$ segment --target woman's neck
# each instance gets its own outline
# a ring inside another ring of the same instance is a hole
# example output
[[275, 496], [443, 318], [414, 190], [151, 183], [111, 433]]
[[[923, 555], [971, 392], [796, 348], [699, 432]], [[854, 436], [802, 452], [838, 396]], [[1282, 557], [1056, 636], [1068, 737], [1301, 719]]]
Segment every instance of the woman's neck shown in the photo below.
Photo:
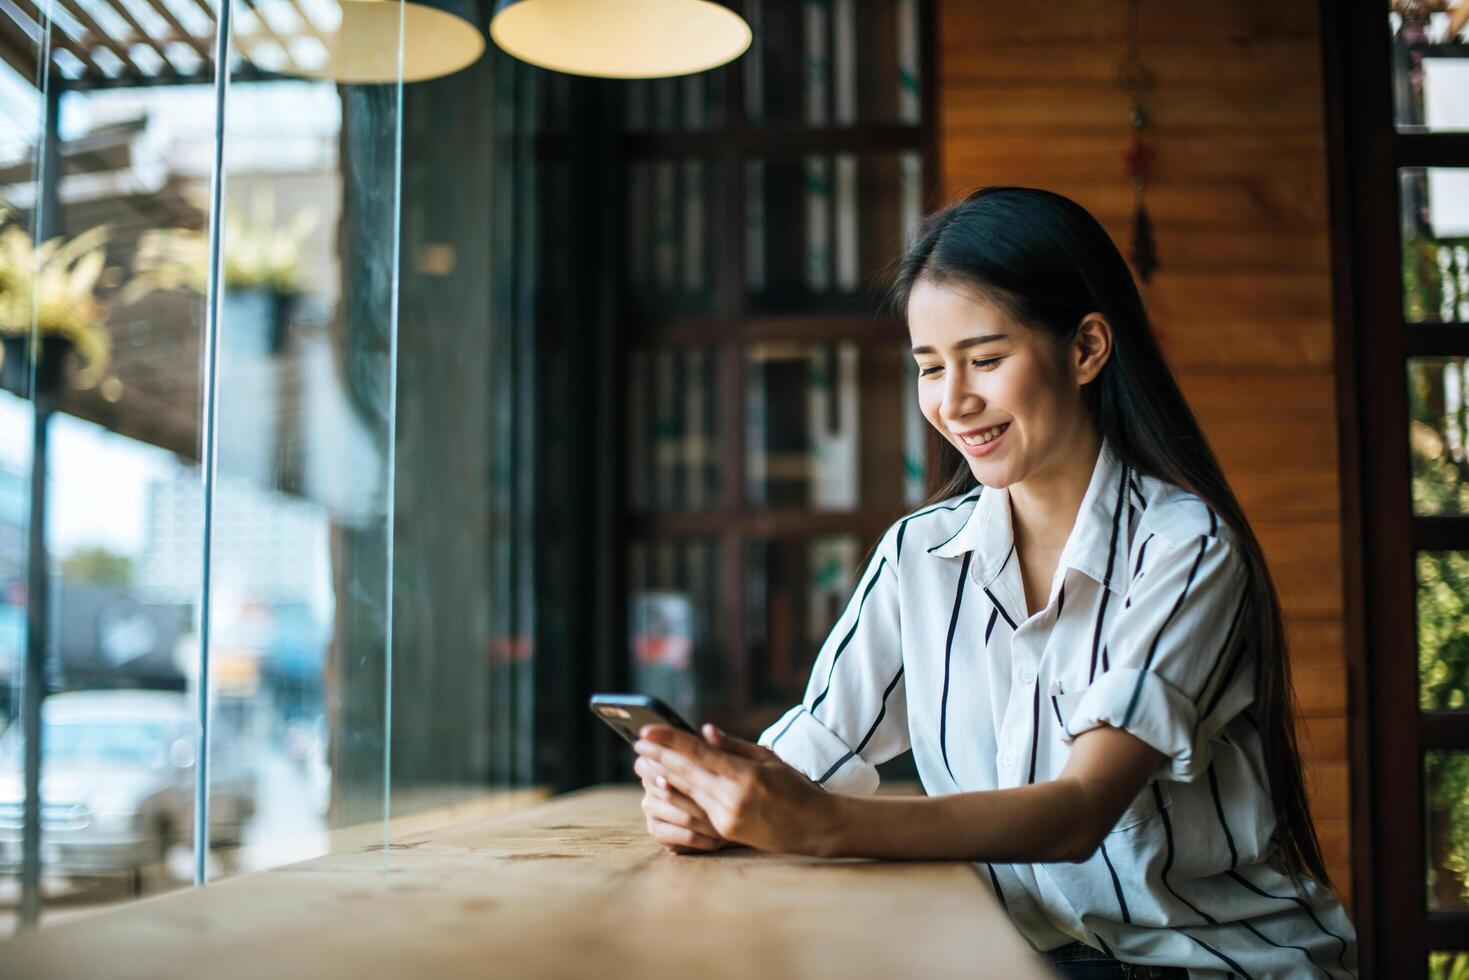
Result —
[[1050, 465], [1009, 487], [1013, 535], [1018, 547], [1032, 547], [1058, 552], [1062, 549], [1073, 528], [1094, 471], [1102, 445], [1102, 437], [1095, 427], [1088, 424], [1064, 451], [1056, 453]]

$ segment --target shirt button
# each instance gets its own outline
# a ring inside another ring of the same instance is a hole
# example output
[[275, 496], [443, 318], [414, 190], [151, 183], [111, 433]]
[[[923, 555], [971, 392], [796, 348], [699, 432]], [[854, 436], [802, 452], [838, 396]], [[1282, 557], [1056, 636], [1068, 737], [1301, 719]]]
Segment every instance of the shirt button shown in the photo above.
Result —
[[1002, 753], [1001, 760], [1000, 760], [1003, 766], [1008, 768], [1014, 765], [1016, 760], [1014, 754], [1010, 752]]
[[1021, 682], [1026, 685], [1029, 685], [1035, 681], [1036, 677], [1035, 671], [1028, 667], [1020, 669], [1019, 675]]

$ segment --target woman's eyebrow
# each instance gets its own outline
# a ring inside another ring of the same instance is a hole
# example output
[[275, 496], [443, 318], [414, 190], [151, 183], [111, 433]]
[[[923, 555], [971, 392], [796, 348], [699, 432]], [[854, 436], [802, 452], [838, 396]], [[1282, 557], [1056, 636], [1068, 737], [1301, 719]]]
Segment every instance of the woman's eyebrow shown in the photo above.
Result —
[[[1000, 333], [967, 338], [958, 342], [954, 345], [955, 349], [962, 349], [1008, 338], [1008, 334]], [[936, 349], [931, 346], [919, 346], [911, 348], [914, 355], [931, 354], [936, 353]]]

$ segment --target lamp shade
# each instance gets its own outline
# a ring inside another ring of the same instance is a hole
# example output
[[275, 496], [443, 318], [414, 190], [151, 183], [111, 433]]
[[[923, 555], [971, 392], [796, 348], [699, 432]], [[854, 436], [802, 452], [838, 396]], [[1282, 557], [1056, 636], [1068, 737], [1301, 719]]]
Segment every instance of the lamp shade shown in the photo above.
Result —
[[320, 39], [327, 52], [323, 62], [294, 73], [346, 83], [390, 83], [398, 80], [400, 33], [402, 48], [402, 81], [411, 82], [443, 76], [460, 70], [475, 62], [483, 53], [486, 44], [475, 0], [339, 0], [340, 20], [333, 30], [320, 31]]
[[740, 56], [748, 47], [753, 36], [747, 23], [729, 8], [706, 0], [498, 0], [489, 33], [499, 48], [530, 64], [570, 74], [612, 78], [652, 78], [691, 74], [722, 65]]

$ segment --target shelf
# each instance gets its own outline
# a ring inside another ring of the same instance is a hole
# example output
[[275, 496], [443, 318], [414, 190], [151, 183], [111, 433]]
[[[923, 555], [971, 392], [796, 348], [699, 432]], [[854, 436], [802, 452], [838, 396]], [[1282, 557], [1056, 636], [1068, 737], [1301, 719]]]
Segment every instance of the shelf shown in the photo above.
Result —
[[621, 144], [624, 154], [630, 159], [688, 157], [716, 158], [733, 155], [741, 158], [780, 159], [816, 154], [846, 153], [867, 154], [923, 150], [925, 146], [925, 126], [905, 124], [885, 124], [819, 128], [788, 126], [745, 127], [694, 131], [640, 132], [622, 134]]

